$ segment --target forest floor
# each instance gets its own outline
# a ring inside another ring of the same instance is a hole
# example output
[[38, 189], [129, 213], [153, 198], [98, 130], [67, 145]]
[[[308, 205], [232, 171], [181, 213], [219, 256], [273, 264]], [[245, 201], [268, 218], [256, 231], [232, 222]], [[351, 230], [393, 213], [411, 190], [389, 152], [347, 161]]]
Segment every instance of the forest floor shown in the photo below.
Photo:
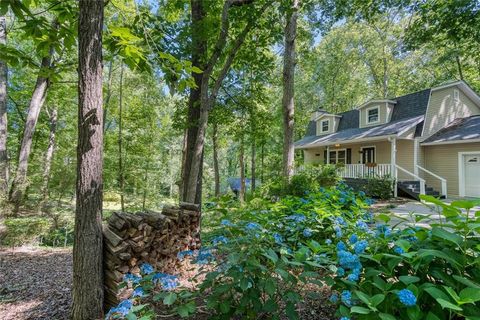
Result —
[[55, 249], [24, 247], [16, 248], [0, 248], [0, 320], [36, 320], [45, 319], [53, 320], [68, 319], [69, 315], [71, 300], [72, 266], [72, 252], [70, 248], [64, 249]]

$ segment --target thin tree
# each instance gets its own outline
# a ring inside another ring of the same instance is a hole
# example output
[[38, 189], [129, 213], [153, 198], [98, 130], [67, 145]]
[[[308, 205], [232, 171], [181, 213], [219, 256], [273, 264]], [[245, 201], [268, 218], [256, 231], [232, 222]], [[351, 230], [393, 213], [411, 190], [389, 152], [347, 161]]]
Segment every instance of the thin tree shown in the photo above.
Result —
[[[6, 62], [0, 60], [0, 198], [6, 198], [8, 190], [8, 165], [7, 142], [7, 81], [7, 77], [8, 75]], [[7, 38], [6, 20], [5, 16], [0, 16], [0, 45], [5, 45]]]
[[240, 177], [240, 184], [239, 199], [242, 204], [245, 200], [246, 191], [245, 170], [245, 163], [244, 140], [244, 136], [242, 132], [241, 134], [239, 152], [239, 157]]
[[122, 112], [123, 110], [123, 83], [124, 65], [122, 61], [121, 65], [120, 76], [119, 100], [119, 120], [118, 143], [118, 176], [120, 192], [121, 204], [121, 209], [123, 213], [125, 211], [124, 202], [124, 179], [123, 156], [123, 116]]
[[46, 153], [45, 152], [44, 166], [43, 179], [42, 192], [41, 190], [42, 196], [42, 200], [40, 204], [40, 209], [42, 209], [48, 200], [49, 191], [48, 187], [50, 176], [51, 166], [53, 158], [55, 147], [55, 140], [57, 124], [57, 109], [55, 106], [50, 112], [47, 108], [47, 113], [50, 119], [50, 126], [49, 141]]
[[45, 101], [49, 84], [49, 74], [51, 66], [51, 57], [54, 51], [52, 47], [48, 56], [42, 58], [40, 68], [32, 96], [30, 101], [21, 145], [19, 153], [18, 163], [15, 175], [10, 192], [9, 199], [14, 206], [14, 212], [18, 212], [19, 208], [22, 204], [27, 186], [27, 174], [29, 158], [31, 153], [32, 141], [41, 109]]
[[213, 123], [212, 138], [213, 160], [214, 173], [215, 191], [215, 197], [218, 197], [220, 194], [220, 176], [219, 169], [218, 148], [218, 126], [216, 122]]
[[289, 181], [293, 174], [294, 170], [294, 132], [294, 75], [296, 60], [295, 46], [297, 29], [297, 21], [299, 5], [299, 0], [292, 0], [292, 5], [287, 14], [284, 38], [285, 45], [284, 54], [283, 77], [283, 97], [282, 101], [283, 117], [284, 138], [283, 141], [283, 174], [286, 181]]
[[74, 245], [73, 250], [73, 299], [72, 320], [99, 319], [103, 317], [102, 221], [103, 163], [103, 140], [102, 53], [102, 34], [104, 10], [104, 1], [79, 0], [79, 21], [78, 25], [79, 53], [78, 74], [79, 78], [78, 89], [78, 136], [77, 159], [76, 204]]

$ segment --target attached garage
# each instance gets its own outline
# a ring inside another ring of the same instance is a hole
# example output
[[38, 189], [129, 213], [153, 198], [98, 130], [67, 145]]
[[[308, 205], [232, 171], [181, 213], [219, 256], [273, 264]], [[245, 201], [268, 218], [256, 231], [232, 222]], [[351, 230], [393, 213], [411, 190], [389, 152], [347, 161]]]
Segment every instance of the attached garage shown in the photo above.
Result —
[[476, 153], [472, 152], [460, 152], [458, 156], [459, 168], [459, 192], [460, 196], [471, 197], [480, 197], [480, 152]]

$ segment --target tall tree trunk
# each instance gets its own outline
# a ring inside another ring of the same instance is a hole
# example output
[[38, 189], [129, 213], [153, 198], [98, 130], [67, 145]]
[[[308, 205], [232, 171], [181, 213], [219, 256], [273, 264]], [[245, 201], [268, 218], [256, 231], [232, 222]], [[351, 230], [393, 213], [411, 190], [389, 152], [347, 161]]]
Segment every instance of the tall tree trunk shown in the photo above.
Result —
[[124, 180], [123, 157], [123, 138], [122, 134], [123, 128], [123, 120], [122, 116], [123, 106], [123, 80], [124, 66], [123, 61], [121, 65], [120, 78], [119, 101], [119, 120], [118, 143], [118, 166], [119, 164], [118, 171], [119, 169], [118, 175], [120, 192], [121, 204], [121, 209], [123, 213], [125, 211], [124, 202]]
[[213, 126], [212, 142], [213, 150], [213, 162], [214, 170], [215, 192], [215, 197], [218, 197], [220, 194], [220, 175], [219, 171], [218, 150], [218, 128], [216, 123], [214, 123]]
[[265, 142], [266, 141], [262, 140], [261, 149], [261, 174], [260, 179], [262, 184], [264, 180], [264, 148]]
[[111, 96], [111, 91], [113, 76], [112, 78], [113, 68], [113, 57], [112, 59], [109, 63], [107, 80], [106, 95], [104, 104], [103, 123], [103, 129], [104, 133], [107, 128], [106, 127], [108, 110], [110, 102]]
[[102, 236], [103, 164], [103, 136], [102, 57], [102, 36], [104, 1], [79, 0], [79, 22], [78, 27], [79, 49], [79, 58], [78, 71], [79, 75], [78, 92], [79, 96], [76, 199], [75, 231], [73, 253], [73, 297], [72, 320], [98, 319], [103, 318], [103, 281], [102, 250], [103, 240]]
[[50, 128], [49, 141], [44, 161], [43, 183], [42, 190], [42, 200], [40, 204], [40, 208], [42, 209], [48, 200], [49, 191], [48, 186], [50, 175], [51, 165], [53, 157], [55, 146], [55, 139], [57, 124], [57, 110], [55, 106], [50, 113]]
[[[7, 197], [8, 189], [8, 165], [7, 142], [7, 82], [8, 76], [6, 63], [0, 60], [0, 195], [1, 203]], [[0, 16], [0, 44], [5, 45], [7, 36], [6, 24], [6, 20], [5, 16]], [[0, 217], [2, 214], [0, 211]]]
[[294, 75], [296, 60], [295, 45], [296, 37], [299, 0], [293, 0], [292, 6], [287, 15], [287, 22], [285, 28], [285, 47], [283, 73], [283, 97], [282, 101], [283, 111], [283, 125], [284, 129], [283, 154], [283, 174], [286, 181], [289, 181], [293, 174], [294, 168], [294, 152], [293, 137], [294, 123]]
[[457, 65], [457, 69], [460, 77], [460, 81], [461, 79], [463, 82], [464, 78], [463, 71], [461, 62], [460, 57], [458, 53], [456, 53], [455, 56], [456, 63]]
[[252, 192], [254, 192], [256, 188], [256, 140], [254, 134], [252, 138], [251, 153], [251, 188]]
[[[194, 150], [197, 139], [199, 128], [198, 122], [200, 118], [201, 102], [201, 91], [203, 74], [193, 73], [192, 74], [196, 87], [190, 89], [188, 105], [187, 126], [184, 137], [185, 141], [184, 156], [182, 170], [182, 179], [180, 187], [181, 200], [197, 203], [201, 203], [201, 192], [197, 192], [192, 201], [192, 196], [188, 194], [188, 184], [190, 179], [192, 162], [194, 157], [195, 150]], [[204, 71], [207, 52], [207, 44], [205, 36], [203, 33], [203, 24], [206, 16], [203, 5], [203, 0], [191, 0], [191, 16], [192, 24], [191, 28], [192, 46], [192, 65]], [[200, 190], [202, 181], [201, 176], [202, 172], [199, 170], [197, 176], [192, 178], [195, 180], [196, 187]], [[201, 156], [203, 159], [203, 150], [200, 150]]]
[[31, 100], [30, 100], [28, 112], [24, 129], [23, 137], [20, 149], [18, 164], [13, 183], [10, 192], [10, 201], [15, 207], [14, 212], [18, 212], [19, 207], [22, 205], [27, 185], [27, 174], [29, 157], [31, 153], [32, 140], [33, 136], [41, 109], [45, 101], [49, 84], [49, 78], [44, 76], [45, 71], [51, 66], [51, 54], [53, 54], [53, 49], [51, 49], [48, 57], [42, 58], [41, 65]]
[[245, 176], [245, 171], [244, 150], [244, 140], [243, 135], [242, 135], [240, 143], [239, 157], [240, 175], [240, 186], [239, 199], [242, 204], [245, 200], [246, 189]]

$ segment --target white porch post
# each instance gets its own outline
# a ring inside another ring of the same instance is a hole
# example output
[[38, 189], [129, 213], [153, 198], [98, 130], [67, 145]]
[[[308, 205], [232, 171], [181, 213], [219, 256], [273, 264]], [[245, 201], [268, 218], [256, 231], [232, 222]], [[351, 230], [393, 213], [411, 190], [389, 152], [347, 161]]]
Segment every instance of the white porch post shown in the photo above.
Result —
[[394, 180], [395, 180], [393, 188], [394, 190], [394, 197], [397, 197], [398, 193], [397, 188], [397, 178], [396, 159], [396, 138], [392, 137], [394, 138], [390, 138], [391, 146], [391, 170]]
[[330, 164], [330, 150], [329, 152], [330, 147], [328, 145], [326, 148], [326, 157], [327, 155], [326, 160], [326, 164]]
[[418, 165], [419, 165], [418, 161], [419, 149], [419, 142], [418, 138], [415, 138], [414, 141], [414, 174], [417, 176], [419, 176], [419, 170]]

